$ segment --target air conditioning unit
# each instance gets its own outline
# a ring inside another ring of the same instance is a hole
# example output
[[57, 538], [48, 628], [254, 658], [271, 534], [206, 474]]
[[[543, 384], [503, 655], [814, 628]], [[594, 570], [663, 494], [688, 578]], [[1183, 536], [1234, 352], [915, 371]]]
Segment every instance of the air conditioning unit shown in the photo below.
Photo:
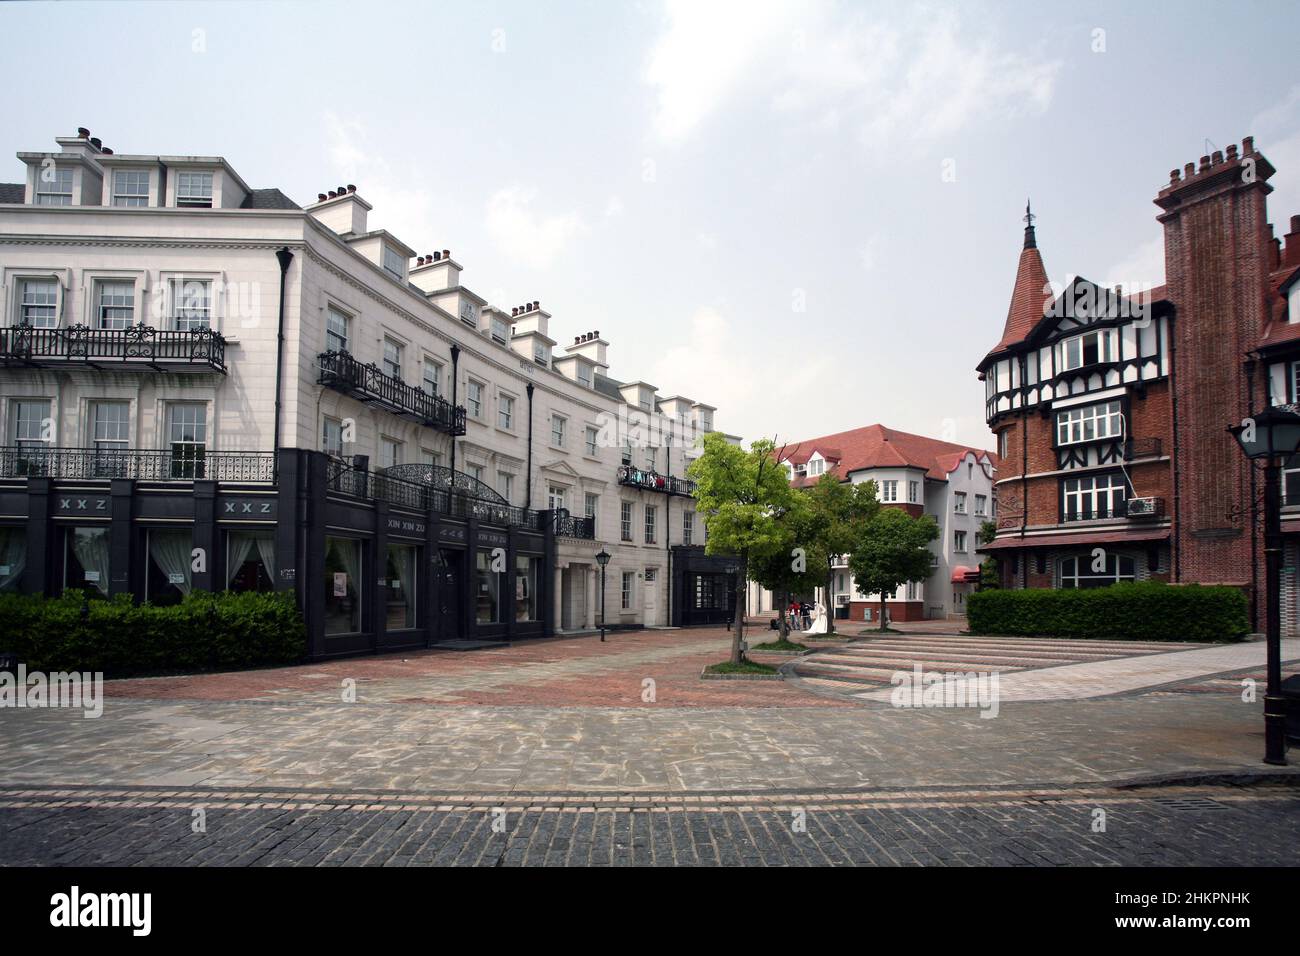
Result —
[[845, 606], [849, 604], [849, 594], [837, 594], [835, 597], [835, 602], [837, 606]]
[[1157, 518], [1163, 511], [1163, 499], [1156, 497], [1137, 497], [1128, 499], [1126, 503], [1126, 513], [1128, 518]]

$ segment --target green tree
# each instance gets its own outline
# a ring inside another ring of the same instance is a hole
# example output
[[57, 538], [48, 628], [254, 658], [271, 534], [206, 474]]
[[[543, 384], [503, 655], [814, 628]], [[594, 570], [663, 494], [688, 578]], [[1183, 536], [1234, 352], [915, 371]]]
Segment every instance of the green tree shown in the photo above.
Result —
[[790, 505], [777, 526], [781, 539], [781, 545], [769, 555], [750, 561], [749, 578], [772, 593], [776, 601], [778, 612], [779, 631], [782, 640], [788, 640], [789, 631], [788, 618], [785, 612], [793, 594], [808, 591], [819, 585], [823, 558], [819, 553], [810, 553], [806, 543], [812, 536], [810, 526], [814, 517], [808, 496], [793, 494]]
[[[980, 577], [979, 590], [996, 589], [1000, 587], [1000, 578], [998, 561], [997, 557], [989, 556], [980, 565]], [[980, 544], [986, 545], [992, 542], [996, 536], [997, 528], [996, 523], [991, 520], [986, 520], [979, 525], [978, 538]]]
[[[880, 511], [875, 482], [871, 481], [855, 484], [845, 483], [832, 474], [825, 473], [805, 493], [810, 513], [804, 524], [803, 546], [811, 556], [816, 555], [821, 565], [821, 579], [826, 602], [830, 604], [833, 585], [835, 557], [849, 553], [861, 535], [863, 527]], [[835, 632], [833, 610], [828, 606], [828, 632]]]
[[856, 580], [858, 589], [864, 593], [881, 595], [880, 630], [887, 630], [884, 597], [909, 582], [924, 580], [931, 573], [931, 554], [927, 545], [939, 536], [937, 524], [930, 516], [913, 517], [901, 508], [880, 508], [874, 516], [860, 525], [860, 532], [851, 550], [849, 567]]
[[788, 539], [782, 528], [782, 520], [791, 507], [793, 492], [789, 485], [786, 469], [778, 465], [773, 442], [766, 439], [755, 440], [747, 450], [732, 444], [720, 433], [712, 432], [702, 436], [703, 453], [688, 467], [687, 475], [696, 483], [696, 509], [703, 513], [707, 531], [706, 554], [734, 555], [739, 562], [736, 577], [736, 616], [730, 661], [735, 665], [741, 663], [745, 604], [745, 589], [751, 563], [766, 562], [779, 552]]

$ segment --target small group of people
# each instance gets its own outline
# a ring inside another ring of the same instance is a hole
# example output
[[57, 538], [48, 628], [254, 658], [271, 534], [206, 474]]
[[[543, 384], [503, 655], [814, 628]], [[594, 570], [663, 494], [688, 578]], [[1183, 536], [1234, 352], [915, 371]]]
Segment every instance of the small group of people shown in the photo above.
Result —
[[825, 610], [823, 606], [819, 603], [814, 604], [806, 601], [792, 600], [787, 609], [787, 619], [792, 630], [800, 630], [810, 633], [827, 633], [827, 624]]

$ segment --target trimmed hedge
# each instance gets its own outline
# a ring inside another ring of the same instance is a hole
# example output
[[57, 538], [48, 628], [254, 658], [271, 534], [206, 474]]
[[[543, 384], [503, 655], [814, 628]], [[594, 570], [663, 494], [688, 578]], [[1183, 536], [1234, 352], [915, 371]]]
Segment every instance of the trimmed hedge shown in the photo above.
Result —
[[305, 626], [290, 594], [239, 592], [208, 593], [195, 591], [175, 606], [135, 605], [129, 595], [85, 601], [81, 593], [72, 591], [58, 598], [0, 594], [0, 652], [12, 652], [31, 670], [102, 671], [109, 676], [232, 668], [292, 662], [304, 658], [306, 651]]
[[1249, 631], [1248, 603], [1245, 594], [1235, 587], [1194, 585], [1172, 586], [1161, 582], [1121, 583], [1094, 589], [1062, 589], [988, 590], [976, 592], [968, 597], [967, 614], [969, 631], [976, 634], [1205, 642], [1241, 640]]

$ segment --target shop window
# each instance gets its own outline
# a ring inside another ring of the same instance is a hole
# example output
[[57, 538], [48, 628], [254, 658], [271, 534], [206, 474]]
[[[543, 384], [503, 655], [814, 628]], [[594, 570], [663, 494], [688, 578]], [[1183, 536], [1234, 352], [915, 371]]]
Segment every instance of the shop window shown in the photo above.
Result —
[[1097, 559], [1091, 554], [1063, 558], [1060, 562], [1060, 587], [1069, 589], [1102, 587], [1121, 581], [1134, 581], [1136, 577], [1134, 559], [1130, 556], [1107, 553]]
[[20, 527], [0, 527], [0, 592], [21, 592], [24, 571], [26, 566], [26, 530]]
[[109, 590], [110, 544], [109, 529], [105, 527], [78, 527], [66, 529], [64, 553], [64, 589], [84, 589], [107, 596]]
[[273, 535], [269, 532], [261, 533], [232, 531], [227, 534], [226, 573], [226, 589], [233, 591], [270, 591], [274, 589], [275, 550]]
[[148, 564], [145, 595], [147, 601], [157, 605], [176, 604], [192, 591], [192, 536], [189, 530], [149, 530], [148, 535]]
[[502, 571], [493, 569], [493, 549], [479, 549], [476, 556], [476, 580], [475, 609], [476, 621], [480, 624], [489, 624], [503, 622], [501, 603], [501, 585]]
[[416, 598], [417, 586], [418, 550], [417, 546], [390, 544], [387, 548], [387, 564], [383, 585], [383, 595], [385, 602], [385, 626], [387, 630], [400, 630], [418, 627]]
[[515, 589], [515, 621], [528, 622], [539, 620], [537, 597], [541, 563], [541, 558], [527, 555], [517, 555], [516, 560]]
[[362, 605], [360, 592], [362, 568], [361, 542], [354, 539], [326, 536], [324, 571], [325, 582], [324, 629], [326, 634], [343, 634], [360, 632], [362, 628], [361, 621]]

